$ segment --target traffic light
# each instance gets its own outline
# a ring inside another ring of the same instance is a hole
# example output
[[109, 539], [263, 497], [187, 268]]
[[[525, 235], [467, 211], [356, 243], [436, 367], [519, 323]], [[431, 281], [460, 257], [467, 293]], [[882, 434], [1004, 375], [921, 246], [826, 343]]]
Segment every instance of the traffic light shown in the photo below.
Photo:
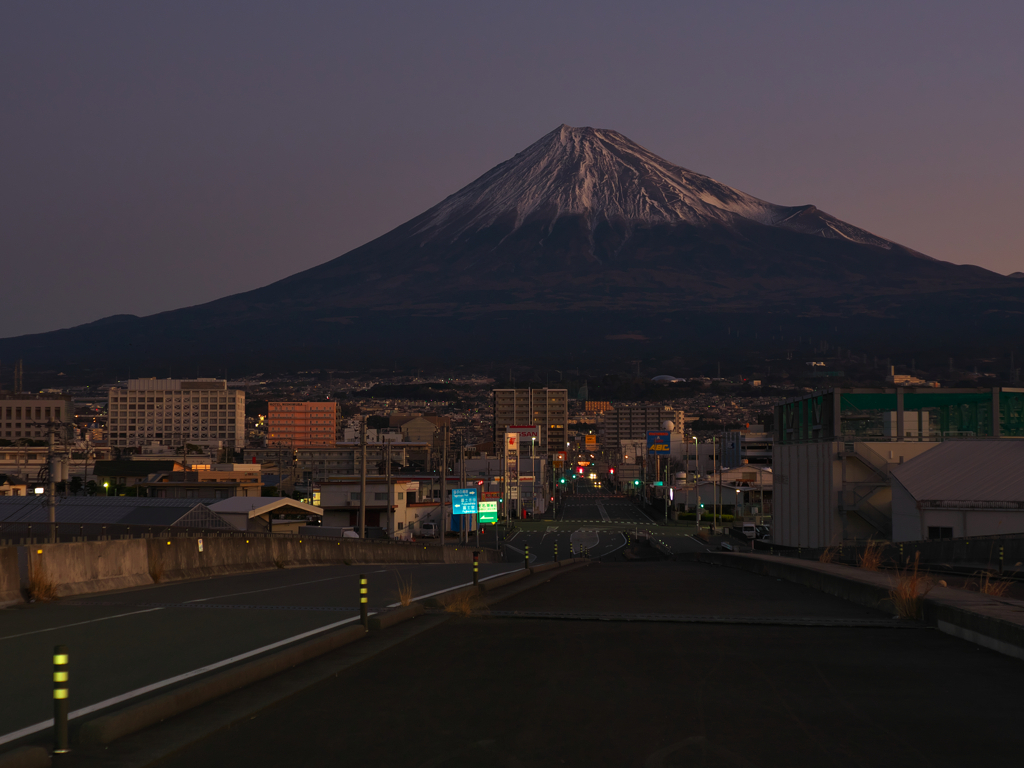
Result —
[[611, 467], [613, 468], [609, 468], [609, 473], [613, 475], [615, 474], [615, 468]]
[[639, 486], [641, 481], [639, 479], [635, 479], [633, 484], [635, 485], [633, 486]]
[[559, 480], [560, 484], [564, 484], [566, 483], [566, 479], [563, 477], [562, 476]]

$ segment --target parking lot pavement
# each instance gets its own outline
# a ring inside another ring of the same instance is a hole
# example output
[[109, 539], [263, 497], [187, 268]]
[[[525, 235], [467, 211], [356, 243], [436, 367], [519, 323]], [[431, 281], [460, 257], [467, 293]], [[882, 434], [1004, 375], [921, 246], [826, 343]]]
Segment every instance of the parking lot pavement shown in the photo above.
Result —
[[[170, 768], [301, 765], [314, 767], [344, 764], [383, 766], [606, 766], [648, 768], [687, 766], [952, 766], [1016, 764], [1024, 744], [1017, 703], [1024, 673], [1021, 663], [927, 629], [899, 629], [862, 626], [773, 626], [506, 618], [486, 615], [453, 619], [263, 713], [180, 752], [162, 764]], [[607, 612], [634, 610], [637, 598], [656, 611], [829, 615], [854, 621], [864, 610], [832, 598], [722, 567], [657, 564], [588, 565], [495, 606], [536, 611], [588, 607]]]

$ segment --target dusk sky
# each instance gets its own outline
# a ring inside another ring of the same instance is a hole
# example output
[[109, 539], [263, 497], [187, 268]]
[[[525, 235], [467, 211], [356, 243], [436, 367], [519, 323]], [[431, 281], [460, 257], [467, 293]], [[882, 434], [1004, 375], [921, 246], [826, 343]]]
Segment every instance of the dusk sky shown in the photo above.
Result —
[[1005, 273], [1024, 269], [1024, 228], [1020, 227], [1024, 165], [1024, 3], [1018, 2], [556, 2], [182, 2], [7, 2], [0, 4], [0, 254], [0, 337], [52, 330], [123, 313], [147, 315], [255, 288], [333, 258], [401, 224], [562, 124], [616, 129], [664, 158], [776, 204], [815, 204], [836, 217], [937, 258]]

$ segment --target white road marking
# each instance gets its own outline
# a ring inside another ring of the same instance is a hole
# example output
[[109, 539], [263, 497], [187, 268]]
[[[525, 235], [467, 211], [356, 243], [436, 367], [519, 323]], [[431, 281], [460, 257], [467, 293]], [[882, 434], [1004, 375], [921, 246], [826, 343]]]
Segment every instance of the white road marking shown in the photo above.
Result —
[[[258, 593], [299, 586], [345, 578], [358, 578], [359, 574], [344, 574], [344, 575], [315, 580], [295, 583], [262, 589], [233, 593], [186, 601], [184, 604], [189, 604], [224, 598]], [[379, 573], [388, 572], [387, 569], [367, 572], [370, 573]]]
[[607, 522], [611, 522], [611, 519], [603, 504], [602, 505], [599, 501], [596, 505], [603, 521]]
[[163, 607], [158, 607], [109, 616], [63, 625], [21, 633], [4, 637], [0, 637], [0, 641], [63, 629], [102, 621], [156, 611], [163, 610]]
[[[431, 597], [458, 589], [473, 585], [472, 581], [423, 595], [416, 596], [412, 600], [413, 602]], [[481, 582], [490, 580], [514, 571], [519, 570], [516, 566], [500, 573], [478, 579]], [[400, 602], [388, 604], [387, 608], [393, 608], [401, 606]]]
[[[128, 692], [76, 710], [69, 713], [69, 719], [74, 719], [171, 685], [215, 670], [260, 654], [361, 619], [359, 615], [344, 620], [323, 626], [199, 668]], [[52, 727], [53, 718], [0, 736], [0, 745]], [[377, 612], [368, 612], [371, 617]]]

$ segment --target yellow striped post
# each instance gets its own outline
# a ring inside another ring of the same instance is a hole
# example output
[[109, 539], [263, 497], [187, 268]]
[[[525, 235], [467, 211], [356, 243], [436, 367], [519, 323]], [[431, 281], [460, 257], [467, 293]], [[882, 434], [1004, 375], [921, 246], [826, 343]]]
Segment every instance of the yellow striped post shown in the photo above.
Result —
[[554, 545], [554, 561], [558, 563], [558, 547], [557, 540]]
[[61, 754], [69, 752], [68, 741], [68, 648], [62, 644], [54, 647], [53, 664], [53, 691], [54, 705], [55, 753]]
[[524, 569], [529, 569], [529, 545], [525, 545], [524, 556]]
[[474, 586], [479, 586], [479, 559], [480, 551], [473, 551], [473, 582]]
[[368, 630], [368, 596], [367, 579], [365, 574], [360, 574], [360, 611], [361, 623], [363, 624], [364, 628]]

